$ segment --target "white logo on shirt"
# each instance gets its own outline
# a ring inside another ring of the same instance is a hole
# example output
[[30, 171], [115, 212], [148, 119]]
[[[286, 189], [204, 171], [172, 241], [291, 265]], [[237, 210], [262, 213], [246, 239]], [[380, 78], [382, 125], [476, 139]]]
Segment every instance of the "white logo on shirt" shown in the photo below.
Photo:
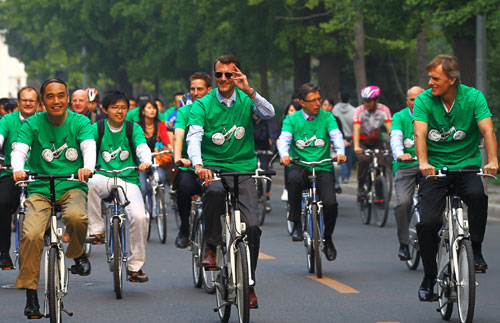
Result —
[[52, 147], [51, 149], [47, 148], [42, 150], [42, 156], [44, 160], [50, 163], [51, 162], [55, 159], [59, 159], [63, 152], [65, 151], [64, 155], [67, 161], [75, 161], [78, 157], [78, 151], [74, 148], [70, 147], [69, 148], [67, 142], [63, 145], [56, 149], [54, 143], [52, 143]]
[[222, 145], [226, 142], [230, 141], [230, 140], [234, 133], [234, 135], [235, 139], [239, 140], [243, 138], [245, 136], [245, 132], [246, 132], [244, 127], [233, 125], [233, 127], [227, 131], [226, 131], [224, 127], [223, 128], [223, 132], [217, 132], [212, 135], [212, 142], [216, 145]]
[[114, 151], [111, 145], [109, 151], [104, 151], [100, 154], [105, 162], [108, 163], [112, 160], [117, 159], [115, 158], [119, 155], [120, 160], [122, 161], [126, 160], [129, 156], [129, 151], [125, 150], [124, 150], [120, 147], [115, 150]]
[[305, 136], [305, 140], [300, 139], [295, 142], [295, 144], [297, 148], [302, 150], [306, 147], [308, 147], [312, 145], [314, 143], [313, 147], [323, 147], [325, 144], [324, 140], [316, 137], [316, 135], [315, 135], [309, 139]]
[[456, 130], [454, 126], [447, 131], [445, 131], [442, 128], [440, 132], [436, 129], [431, 129], [428, 133], [428, 139], [435, 142], [448, 140], [447, 139], [452, 135], [452, 139], [456, 141], [463, 140], [466, 136], [466, 132], [465, 132], [461, 130]]

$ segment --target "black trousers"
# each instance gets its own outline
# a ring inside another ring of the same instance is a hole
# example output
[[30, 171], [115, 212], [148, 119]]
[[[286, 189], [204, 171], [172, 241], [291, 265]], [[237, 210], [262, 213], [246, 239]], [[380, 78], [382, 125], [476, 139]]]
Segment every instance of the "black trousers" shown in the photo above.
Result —
[[4, 252], [8, 252], [10, 250], [11, 242], [11, 226], [12, 214], [15, 212], [19, 205], [19, 201], [20, 189], [15, 185], [13, 180], [11, 176], [4, 176], [0, 178], [0, 251]]
[[[272, 157], [272, 155], [264, 154], [257, 154], [257, 157], [260, 162], [260, 168], [263, 170], [268, 170], [269, 168], [269, 163]], [[271, 181], [267, 181], [266, 184], [265, 192], [267, 197], [268, 200], [271, 189]], [[259, 188], [259, 193], [261, 189], [263, 189], [264, 188]]]
[[189, 220], [191, 208], [192, 196], [195, 195], [201, 195], [201, 187], [198, 182], [198, 178], [194, 171], [188, 170], [179, 170], [176, 180], [177, 202], [178, 209], [181, 220], [180, 232], [188, 233], [189, 229]]
[[[246, 232], [250, 253], [251, 266], [252, 276], [255, 281], [255, 272], [259, 255], [261, 231], [257, 215], [257, 193], [254, 179], [249, 176], [241, 176], [239, 179], [239, 208], [241, 212], [241, 221], [246, 224]], [[234, 183], [233, 178], [227, 177], [223, 177], [221, 181], [216, 181], [204, 188], [203, 201], [203, 215], [205, 219], [205, 223], [207, 243], [209, 247], [213, 248], [222, 243], [222, 234], [221, 221], [220, 217], [224, 214], [225, 208], [225, 204], [226, 190], [223, 185], [222, 180], [232, 191], [234, 188]]]
[[453, 185], [456, 192], [468, 207], [468, 215], [470, 239], [473, 243], [482, 243], [484, 237], [487, 219], [488, 197], [484, 192], [484, 188], [481, 179], [476, 174], [452, 174], [442, 178], [422, 178], [419, 189], [420, 221], [417, 225], [417, 231], [424, 269], [425, 275], [437, 276], [437, 267], [436, 258], [439, 242], [438, 232], [442, 225], [442, 215], [446, 205], [446, 201], [445, 196], [450, 185]]
[[[372, 156], [366, 156], [362, 154], [358, 156], [358, 168], [357, 172], [358, 184], [358, 191], [362, 191], [365, 184], [368, 176], [369, 166], [372, 161]], [[385, 149], [384, 142], [379, 139], [370, 142], [360, 141], [360, 146], [363, 150], [370, 149], [372, 150], [377, 149]], [[385, 166], [385, 156], [382, 154], [377, 154], [377, 160], [379, 166]]]
[[[336, 200], [335, 185], [335, 177], [333, 172], [325, 171], [316, 171], [317, 179], [316, 186], [317, 188], [318, 200], [321, 200], [323, 204], [324, 228], [324, 234], [325, 238], [330, 237], [333, 233], [338, 213], [338, 204]], [[299, 165], [293, 165], [289, 168], [288, 175], [288, 180], [286, 184], [288, 192], [288, 202], [290, 207], [289, 218], [290, 221], [298, 222], [301, 221], [300, 215], [301, 211], [302, 191], [312, 186], [308, 177], [312, 173], [304, 167]]]

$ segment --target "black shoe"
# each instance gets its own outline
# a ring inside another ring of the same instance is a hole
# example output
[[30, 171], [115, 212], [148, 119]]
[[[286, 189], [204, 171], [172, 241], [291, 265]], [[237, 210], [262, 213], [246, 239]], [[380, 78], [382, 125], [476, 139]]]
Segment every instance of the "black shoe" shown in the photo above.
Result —
[[9, 270], [14, 269], [13, 263], [9, 253], [8, 251], [6, 252], [0, 252], [0, 268], [4, 270]]
[[271, 212], [272, 208], [271, 207], [270, 201], [268, 199], [265, 204], [265, 210], [267, 213]]
[[488, 266], [483, 257], [482, 254], [474, 254], [474, 262], [475, 272], [478, 273], [485, 273], [488, 268]]
[[178, 236], [176, 238], [175, 242], [175, 246], [178, 248], [183, 249], [187, 248], [187, 247], [189, 243], [188, 234], [183, 232], [179, 232]]
[[327, 259], [327, 260], [331, 261], [335, 260], [337, 255], [337, 251], [334, 245], [332, 240], [331, 239], [325, 239], [324, 248], [324, 252]]
[[300, 222], [294, 222], [294, 226], [292, 236], [292, 241], [296, 241], [295, 242], [299, 241], [303, 241], [303, 233], [302, 226]]
[[342, 188], [340, 187], [339, 187], [335, 188], [336, 195], [337, 194], [341, 194], [342, 192]]
[[71, 266], [70, 270], [72, 274], [77, 274], [81, 276], [86, 276], [90, 275], [91, 271], [91, 265], [85, 253], [83, 253], [80, 257], [76, 258], [74, 258], [75, 265]]
[[419, 300], [422, 302], [432, 302], [437, 300], [438, 299], [438, 295], [434, 293], [434, 286], [436, 282], [436, 278], [434, 277], [425, 275], [418, 292]]
[[24, 310], [24, 315], [29, 319], [38, 319], [42, 318], [42, 314], [40, 312], [40, 308], [37, 295], [37, 290], [27, 289], [26, 291], [26, 295], [27, 299], [26, 302], [26, 306]]
[[398, 256], [401, 261], [406, 261], [410, 259], [412, 259], [411, 258], [408, 245], [400, 243], [400, 247], [398, 252]]

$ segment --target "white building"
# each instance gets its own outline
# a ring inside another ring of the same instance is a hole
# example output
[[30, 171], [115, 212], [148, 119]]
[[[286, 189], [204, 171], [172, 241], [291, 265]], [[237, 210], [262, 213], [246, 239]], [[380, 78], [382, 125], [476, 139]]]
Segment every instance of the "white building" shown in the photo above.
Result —
[[6, 97], [11, 98], [16, 98], [18, 90], [22, 87], [26, 85], [27, 75], [25, 71], [25, 66], [17, 59], [9, 56], [8, 47], [5, 43], [3, 32], [0, 32], [0, 98]]

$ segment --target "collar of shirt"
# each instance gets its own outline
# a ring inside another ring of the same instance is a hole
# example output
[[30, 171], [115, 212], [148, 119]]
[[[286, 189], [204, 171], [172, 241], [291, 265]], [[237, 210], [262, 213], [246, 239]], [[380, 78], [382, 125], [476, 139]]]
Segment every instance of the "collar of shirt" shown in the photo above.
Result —
[[235, 102], [236, 100], [236, 90], [234, 90], [232, 96], [228, 98], [226, 98], [220, 94], [219, 89], [218, 91], [218, 87], [216, 93], [217, 98], [221, 104], [225, 105], [224, 102], [224, 100], [228, 99], [233, 100], [230, 102]]
[[317, 116], [318, 115], [311, 115], [311, 116], [304, 112], [303, 108], [302, 111], [302, 115], [304, 118], [304, 119], [308, 120], [308, 118], [312, 118], [313, 121]]
[[411, 109], [408, 110], [408, 111], [411, 118], [413, 118], [413, 114]]

